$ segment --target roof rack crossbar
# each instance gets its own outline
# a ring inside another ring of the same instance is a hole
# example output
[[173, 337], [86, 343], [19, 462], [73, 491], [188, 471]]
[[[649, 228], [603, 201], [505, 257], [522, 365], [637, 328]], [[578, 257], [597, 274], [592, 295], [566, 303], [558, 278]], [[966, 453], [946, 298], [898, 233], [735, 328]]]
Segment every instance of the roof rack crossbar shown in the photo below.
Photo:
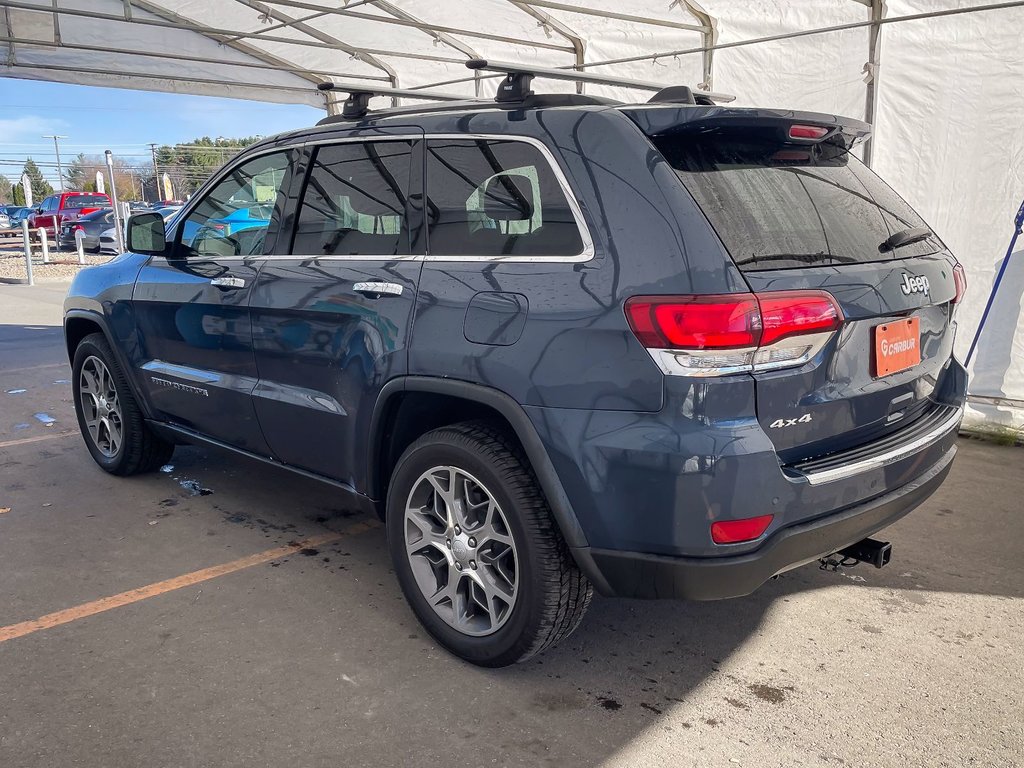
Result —
[[[659, 92], [666, 88], [665, 84], [628, 78], [605, 75], [571, 69], [537, 67], [529, 65], [486, 59], [471, 59], [465, 63], [469, 69], [490, 71], [507, 74], [498, 90], [497, 101], [510, 101], [517, 100], [512, 93], [516, 91], [523, 91], [533, 77], [603, 85], [617, 86]], [[736, 96], [693, 89], [693, 93], [695, 97], [708, 99], [715, 102], [732, 102]]]
[[396, 97], [434, 101], [466, 101], [465, 97], [425, 90], [398, 89], [383, 87], [377, 87], [360, 84], [325, 81], [317, 85], [317, 89], [323, 92], [340, 92], [348, 94], [342, 109], [342, 117], [357, 118], [365, 116], [369, 110], [369, 100], [375, 96]]

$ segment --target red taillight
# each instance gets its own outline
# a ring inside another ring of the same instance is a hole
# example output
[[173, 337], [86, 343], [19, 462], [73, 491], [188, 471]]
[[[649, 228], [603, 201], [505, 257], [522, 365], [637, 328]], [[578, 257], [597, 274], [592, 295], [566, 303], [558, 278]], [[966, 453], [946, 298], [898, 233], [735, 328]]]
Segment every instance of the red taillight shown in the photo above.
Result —
[[842, 313], [834, 298], [825, 291], [779, 291], [757, 294], [741, 294], [671, 297], [634, 297], [627, 300], [625, 307], [628, 320], [638, 339], [648, 348], [705, 350], [710, 349], [734, 349], [767, 346], [787, 337], [836, 330], [842, 323]]
[[625, 302], [626, 314], [631, 326], [642, 344], [649, 348], [693, 349], [732, 349], [756, 346], [760, 335], [760, 320], [756, 298], [751, 293], [719, 296], [661, 297], [634, 297]]
[[726, 544], [750, 541], [758, 538], [766, 531], [773, 519], [773, 515], [769, 514], [750, 518], [715, 522], [711, 526], [711, 534], [713, 542], [717, 544]]
[[834, 298], [825, 291], [790, 292], [781, 291], [758, 294], [762, 324], [761, 346], [767, 346], [786, 337], [813, 333], [834, 331], [842, 324], [842, 313]]
[[966, 292], [967, 288], [967, 280], [965, 271], [959, 263], [954, 266], [953, 274], [955, 286], [955, 295], [952, 301], [953, 304], [959, 304]]
[[643, 296], [627, 299], [625, 313], [631, 329], [666, 374], [710, 376], [777, 369], [805, 363], [816, 355], [843, 321], [841, 309], [832, 296], [824, 291], [779, 291], [757, 294], [749, 293], [701, 296]]
[[825, 127], [808, 125], [798, 125], [791, 125], [789, 129], [789, 137], [792, 139], [820, 139], [829, 133], [830, 129]]

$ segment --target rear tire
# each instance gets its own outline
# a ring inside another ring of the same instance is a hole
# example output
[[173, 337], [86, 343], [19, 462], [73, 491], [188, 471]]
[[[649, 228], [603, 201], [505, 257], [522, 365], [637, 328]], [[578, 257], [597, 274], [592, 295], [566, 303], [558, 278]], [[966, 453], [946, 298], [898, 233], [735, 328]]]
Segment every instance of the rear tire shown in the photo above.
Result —
[[91, 455], [101, 468], [114, 475], [126, 476], [155, 470], [168, 461], [173, 453], [174, 445], [158, 436], [146, 425], [143, 415], [124, 374], [103, 334], [95, 333], [84, 338], [75, 349], [72, 382], [75, 408], [79, 426]]
[[397, 463], [388, 492], [387, 525], [390, 551], [401, 588], [421, 624], [443, 647], [462, 659], [484, 667], [502, 667], [528, 659], [571, 634], [581, 620], [592, 597], [592, 587], [573, 561], [521, 447], [502, 429], [487, 422], [466, 422], [428, 432], [408, 447]]

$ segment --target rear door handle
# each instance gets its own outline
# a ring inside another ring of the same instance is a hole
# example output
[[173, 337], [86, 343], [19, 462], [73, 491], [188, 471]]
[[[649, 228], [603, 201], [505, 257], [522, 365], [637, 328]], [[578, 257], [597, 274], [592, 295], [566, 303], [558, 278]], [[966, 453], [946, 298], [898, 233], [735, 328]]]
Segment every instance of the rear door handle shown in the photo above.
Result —
[[244, 279], [236, 277], [221, 277], [213, 278], [210, 282], [213, 286], [224, 289], [235, 289], [244, 288], [246, 283]]
[[400, 296], [403, 291], [403, 285], [395, 283], [380, 281], [369, 281], [367, 282], [358, 282], [353, 285], [353, 291], [361, 294], [370, 298], [379, 298], [383, 296]]

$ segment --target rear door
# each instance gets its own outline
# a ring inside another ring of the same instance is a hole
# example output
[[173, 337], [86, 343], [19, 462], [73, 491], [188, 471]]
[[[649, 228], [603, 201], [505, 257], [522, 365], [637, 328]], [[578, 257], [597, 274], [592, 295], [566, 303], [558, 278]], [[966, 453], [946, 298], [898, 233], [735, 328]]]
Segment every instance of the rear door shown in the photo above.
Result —
[[422, 143], [419, 130], [399, 128], [369, 132], [359, 137], [314, 145], [309, 149], [289, 248], [283, 246], [286, 255], [267, 257], [250, 302], [259, 379], [254, 400], [259, 420], [274, 456], [280, 461], [345, 483], [362, 492], [365, 488], [367, 446], [364, 437], [380, 390], [389, 379], [407, 372], [407, 345], [421, 264], [410, 244], [420, 226]]
[[[153, 256], [139, 274], [132, 299], [139, 336], [134, 354], [139, 380], [162, 419], [235, 447], [266, 456], [268, 452], [251, 402], [257, 374], [248, 304], [263, 254], [273, 249], [287, 184], [299, 150], [284, 150], [250, 158], [230, 168], [189, 207], [175, 233], [176, 241], [164, 256]], [[275, 215], [261, 224], [236, 233], [205, 225], [256, 205], [275, 204]]]
[[[811, 361], [799, 367], [755, 373], [758, 419], [786, 463], [865, 443], [903, 427], [937, 404], [944, 377], [951, 367], [953, 337], [954, 259], [918, 215], [849, 151], [848, 142], [830, 126], [832, 139], [821, 142], [789, 139], [789, 120], [718, 127], [711, 120], [696, 130], [673, 131], [653, 139], [708, 218], [756, 294], [797, 289], [825, 290], [837, 300], [845, 319], [842, 329]], [[892, 248], [898, 238], [918, 241]]]

